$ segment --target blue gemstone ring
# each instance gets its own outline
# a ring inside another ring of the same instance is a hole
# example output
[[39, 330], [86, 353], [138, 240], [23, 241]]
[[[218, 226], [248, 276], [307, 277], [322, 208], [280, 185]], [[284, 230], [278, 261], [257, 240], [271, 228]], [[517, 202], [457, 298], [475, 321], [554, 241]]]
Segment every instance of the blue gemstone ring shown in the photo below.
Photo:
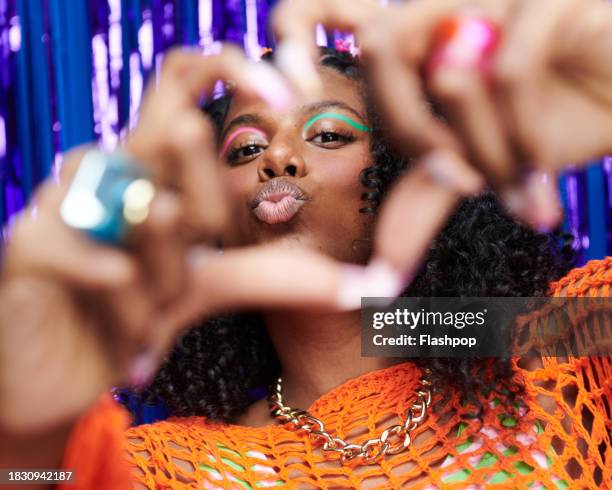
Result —
[[108, 153], [96, 150], [91, 150], [85, 154], [60, 208], [60, 214], [63, 221], [70, 227], [84, 232], [93, 239], [111, 245], [124, 245], [132, 227], [145, 221], [149, 213], [150, 206], [155, 194], [155, 189], [146, 169], [139, 165], [126, 153], [119, 151]]

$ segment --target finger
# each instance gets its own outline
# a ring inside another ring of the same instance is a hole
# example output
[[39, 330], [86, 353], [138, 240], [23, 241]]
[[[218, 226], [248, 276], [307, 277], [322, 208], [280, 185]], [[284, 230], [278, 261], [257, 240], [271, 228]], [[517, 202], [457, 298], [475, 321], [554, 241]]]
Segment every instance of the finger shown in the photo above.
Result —
[[3, 268], [5, 274], [38, 274], [77, 287], [98, 290], [121, 287], [130, 282], [136, 274], [137, 267], [132, 258], [122, 251], [99, 245], [80, 233], [67, 227], [57, 218], [39, 212], [36, 218], [26, 217], [19, 221], [12, 231], [8, 246], [13, 250]]
[[559, 223], [563, 215], [559, 194], [557, 180], [555, 174], [539, 171], [532, 171], [520, 185], [510, 186], [502, 190], [500, 194], [507, 210], [521, 220], [542, 232], [547, 232], [555, 228]]
[[[217, 81], [222, 80], [235, 82], [235, 88], [244, 95], [262, 99], [277, 109], [286, 107], [291, 98], [291, 92], [281, 77], [268, 64], [252, 65], [240, 49], [226, 44], [218, 54], [203, 56], [199, 51], [187, 51], [186, 48], [174, 49], [167, 57], [160, 78], [158, 92], [171, 98], [165, 101], [166, 111], [169, 103], [177, 103], [184, 107], [198, 105], [203, 95], [211, 94]], [[173, 90], [177, 84], [181, 86], [181, 90], [172, 97]]]
[[516, 166], [508, 135], [501, 114], [485, 79], [479, 71], [470, 67], [455, 65], [451, 62], [439, 65], [431, 76], [429, 85], [431, 91], [442, 104], [449, 121], [466, 148], [466, 153], [469, 158], [487, 177], [494, 187], [498, 188], [514, 180], [520, 172]]
[[3, 264], [3, 274], [17, 273], [40, 274], [80, 288], [101, 289], [114, 287], [129, 282], [136, 275], [137, 266], [134, 260], [124, 251], [103, 246], [90, 239], [84, 234], [67, 226], [61, 219], [59, 210], [70, 183], [70, 178], [75, 174], [78, 167], [78, 158], [83, 152], [81, 148], [67, 157], [64, 174], [59, 183], [48, 180], [38, 187], [28, 207], [18, 215], [10, 232], [6, 245], [12, 250], [7, 256], [7, 262]]
[[318, 56], [318, 49], [314, 43], [316, 24], [321, 24], [327, 28], [353, 32], [380, 12], [381, 8], [377, 1], [369, 0], [353, 0], [348, 8], [345, 0], [286, 0], [279, 3], [273, 12], [271, 24], [278, 41], [278, 47], [275, 58], [277, 65], [289, 80], [306, 96], [315, 96], [321, 93], [322, 87], [316, 68]]
[[560, 30], [569, 16], [580, 7], [581, 0], [544, 0], [536, 2], [521, 2], [519, 10], [505, 28], [505, 32], [495, 57], [493, 73], [498, 98], [504, 107], [508, 107], [509, 128], [514, 143], [525, 157], [527, 164], [543, 168], [550, 166], [549, 155], [553, 154], [555, 141], [542, 140], [540, 128], [544, 127], [545, 110], [541, 104], [543, 97], [541, 80], [546, 79], [547, 72], [553, 68], [553, 54], [559, 39], [564, 36]]
[[526, 217], [532, 225], [532, 227], [536, 227], [541, 231], [549, 231], [558, 226], [563, 216], [563, 210], [561, 204], [556, 174], [539, 171], [534, 171], [528, 178], [527, 188], [528, 200], [532, 204]]
[[368, 59], [368, 77], [373, 88], [377, 100], [388, 123], [390, 133], [396, 145], [413, 155], [423, 154], [435, 148], [445, 148], [461, 151], [462, 145], [456, 137], [444, 123], [433, 115], [431, 107], [424, 98], [424, 92], [420, 76], [417, 71], [417, 67], [399, 62], [392, 54], [381, 51], [380, 55]]
[[325, 256], [307, 251], [289, 250], [274, 246], [252, 247], [228, 250], [222, 254], [206, 251], [193, 251], [190, 255], [190, 268], [192, 279], [192, 292], [206, 290], [206, 297], [202, 299], [201, 294], [195, 293], [195, 301], [192, 305], [198, 314], [222, 311], [231, 308], [273, 307], [314, 308], [336, 308], [336, 295], [341, 279], [343, 270], [340, 264]]
[[[462, 151], [459, 138], [433, 114], [431, 107], [424, 103], [426, 99], [422, 79], [427, 72], [433, 49], [439, 43], [440, 27], [449, 17], [462, 15], [462, 10], [473, 6], [473, 2], [462, 0], [443, 0], [434, 2], [411, 2], [393, 9], [373, 20], [360, 31], [361, 50], [368, 73], [372, 80], [377, 98], [390, 122], [391, 129], [397, 141], [404, 142], [403, 146], [414, 152], [423, 153], [439, 148], [446, 148], [456, 152]], [[478, 3], [478, 8], [492, 20], [503, 19], [508, 9], [508, 1]]]
[[145, 346], [148, 338], [148, 333], [157, 311], [156, 304], [150, 293], [146, 283], [147, 279], [145, 275], [141, 274], [134, 277], [132, 281], [123, 287], [105, 291], [100, 296], [100, 303], [107, 313], [108, 319], [112, 323], [109, 327], [113, 327], [117, 336], [117, 342], [120, 342], [125, 352], [136, 352]]
[[[230, 250], [220, 254], [213, 250], [204, 248], [192, 249], [190, 256], [190, 283], [182, 300], [160, 314], [151, 325], [146, 343], [146, 349], [133, 363], [130, 377], [132, 384], [147, 384], [160, 361], [174, 343], [177, 336], [183, 329], [193, 325], [204, 316], [235, 309], [268, 308], [316, 309], [335, 311], [339, 309], [353, 309], [359, 307], [361, 295], [368, 296], [365, 286], [373, 281], [366, 279], [365, 268], [343, 265], [335, 262], [329, 258], [312, 252], [289, 250], [269, 246]], [[355, 290], [355, 283], [361, 283], [364, 287], [363, 291]], [[389, 290], [379, 290], [377, 295], [388, 296]]]
[[185, 258], [185, 244], [179, 228], [180, 222], [181, 207], [177, 197], [168, 192], [160, 192], [152, 203], [149, 216], [146, 221], [140, 228], [134, 238], [135, 246], [135, 251], [142, 266], [146, 286], [152, 302], [162, 306], [175, 299], [183, 292], [186, 275]]
[[450, 216], [461, 198], [467, 195], [473, 195], [481, 190], [484, 182], [480, 175], [465, 161], [451, 152], [432, 152], [422, 160], [398, 183], [384, 203], [380, 212], [375, 235], [375, 257], [385, 261], [396, 271], [401, 271], [406, 284], [412, 279], [432, 241]]
[[[546, 0], [541, 2], [523, 2], [513, 21], [508, 25], [495, 59], [493, 72], [497, 97], [501, 105], [506, 108], [507, 126], [515, 146], [523, 156], [527, 165], [544, 170], [555, 167], [555, 155], [560, 156], [556, 148], [558, 144], [556, 131], [553, 137], [547, 137], [546, 109], [540, 104], [544, 97], [542, 82], [553, 67], [557, 40], [564, 35], [560, 30], [580, 6], [579, 0], [564, 0], [552, 2]], [[556, 179], [542, 177], [542, 174], [532, 173], [523, 184], [509, 186], [501, 193], [507, 208], [518, 217], [532, 226], [542, 230], [550, 229], [560, 220], [561, 214]], [[539, 16], [539, 21], [535, 21], [534, 16]]]
[[198, 239], [211, 238], [222, 233], [226, 226], [229, 218], [228, 202], [221, 177], [220, 163], [216, 153], [216, 146], [212, 124], [203, 116], [199, 110], [190, 110], [183, 113], [168, 136], [169, 142], [169, 152], [177, 164], [183, 216], [183, 225], [192, 237]]
[[361, 52], [368, 78], [376, 98], [389, 124], [389, 130], [399, 147], [414, 154], [423, 154], [436, 148], [446, 148], [461, 152], [461, 143], [440, 118], [435, 115], [426, 95], [422, 80], [422, 72], [429, 55], [435, 26], [463, 3], [459, 0], [447, 0], [449, 1], [429, 3], [426, 7], [422, 1], [390, 9], [359, 30]]

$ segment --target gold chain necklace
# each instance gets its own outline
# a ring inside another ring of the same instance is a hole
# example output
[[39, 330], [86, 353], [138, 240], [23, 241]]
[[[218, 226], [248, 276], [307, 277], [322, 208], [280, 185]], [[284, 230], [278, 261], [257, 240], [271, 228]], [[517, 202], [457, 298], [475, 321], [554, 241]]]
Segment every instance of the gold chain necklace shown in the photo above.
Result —
[[331, 435], [325, 429], [324, 423], [304, 410], [290, 408], [284, 404], [282, 394], [282, 377], [279, 377], [269, 396], [269, 402], [271, 413], [276, 419], [289, 425], [292, 430], [305, 432], [314, 442], [323, 442], [323, 453], [330, 456], [339, 454], [342, 464], [359, 458], [362, 464], [373, 464], [386, 455], [395, 455], [405, 450], [412, 442], [411, 433], [424, 422], [427, 416], [427, 409], [432, 401], [431, 384], [426, 378], [429, 374], [429, 370], [425, 370], [419, 382], [420, 385], [416, 392], [416, 399], [406, 411], [405, 420], [401, 425], [393, 425], [384, 430], [378, 438], [369, 439], [360, 445], [348, 443], [342, 439]]

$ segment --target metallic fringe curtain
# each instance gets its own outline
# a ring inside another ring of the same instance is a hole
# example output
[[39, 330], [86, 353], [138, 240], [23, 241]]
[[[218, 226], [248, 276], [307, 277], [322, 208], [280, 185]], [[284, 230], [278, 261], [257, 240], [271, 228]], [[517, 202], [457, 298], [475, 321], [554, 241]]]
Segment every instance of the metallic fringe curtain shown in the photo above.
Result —
[[[112, 149], [128, 129], [135, 124], [143, 87], [151, 76], [155, 76], [166, 50], [175, 44], [199, 45], [204, 52], [214, 51], [216, 42], [229, 41], [243, 46], [250, 57], [257, 58], [264, 47], [273, 47], [273, 41], [267, 26], [267, 17], [274, 0], [0, 0], [0, 223], [6, 223], [26, 202], [32, 191], [41, 180], [57, 171], [64, 153], [74, 146], [95, 139], [105, 148]], [[583, 170], [568, 172], [560, 181], [560, 188], [567, 214], [565, 227], [574, 234], [576, 247], [584, 260], [610, 255], [612, 250], [612, 157]], [[351, 42], [351, 37], [318, 29], [317, 36], [319, 44], [337, 45]]]

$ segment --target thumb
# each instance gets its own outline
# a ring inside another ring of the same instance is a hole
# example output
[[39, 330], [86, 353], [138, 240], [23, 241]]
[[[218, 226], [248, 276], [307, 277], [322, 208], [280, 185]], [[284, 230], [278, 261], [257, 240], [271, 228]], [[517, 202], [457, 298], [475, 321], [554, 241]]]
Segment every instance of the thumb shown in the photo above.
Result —
[[277, 245], [264, 245], [232, 249], [222, 254], [209, 248], [191, 248], [188, 260], [188, 285], [182, 299], [164, 311], [153, 323], [150, 330], [147, 350], [136, 360], [134, 369], [138, 374], [129, 376], [143, 384], [145, 378], [150, 378], [155, 367], [171, 347], [176, 337], [184, 328], [194, 324], [203, 317], [231, 310], [265, 308], [315, 309], [322, 311], [342, 311], [359, 309], [362, 297], [384, 297], [395, 296], [401, 291], [401, 282], [396, 275], [382, 264], [374, 262], [367, 266], [345, 264], [313, 251], [281, 248]]
[[375, 240], [375, 260], [389, 264], [389, 267], [401, 274], [406, 285], [418, 269], [421, 261], [433, 240], [462, 198], [480, 191], [485, 182], [474, 168], [454, 153], [444, 150], [436, 150], [427, 155], [397, 183], [382, 207], [377, 225]]

